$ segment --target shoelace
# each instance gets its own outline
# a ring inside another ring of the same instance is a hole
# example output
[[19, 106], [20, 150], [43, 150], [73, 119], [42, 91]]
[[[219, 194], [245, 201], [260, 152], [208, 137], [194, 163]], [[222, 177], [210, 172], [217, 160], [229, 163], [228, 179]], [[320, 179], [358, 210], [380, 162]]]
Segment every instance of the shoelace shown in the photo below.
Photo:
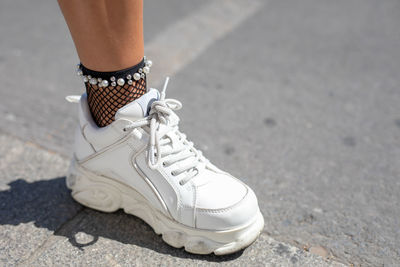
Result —
[[201, 151], [194, 148], [193, 143], [187, 140], [186, 135], [180, 132], [178, 127], [179, 119], [173, 110], [179, 110], [182, 106], [180, 101], [173, 99], [165, 99], [165, 94], [169, 79], [167, 76], [161, 94], [160, 99], [152, 103], [151, 109], [148, 117], [134, 122], [125, 127], [125, 131], [145, 126], [149, 126], [150, 130], [150, 137], [148, 147], [148, 167], [154, 170], [160, 162], [166, 167], [172, 166], [171, 175], [176, 176], [185, 173], [185, 176], [179, 182], [182, 186], [198, 174], [208, 161], [203, 155]]

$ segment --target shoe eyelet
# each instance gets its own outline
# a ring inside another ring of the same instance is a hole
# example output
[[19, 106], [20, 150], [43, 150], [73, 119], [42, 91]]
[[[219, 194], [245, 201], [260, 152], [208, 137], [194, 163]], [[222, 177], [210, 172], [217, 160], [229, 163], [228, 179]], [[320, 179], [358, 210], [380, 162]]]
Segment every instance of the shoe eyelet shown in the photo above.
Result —
[[166, 163], [164, 162], [162, 163], [163, 167], [166, 167]]
[[180, 181], [179, 180], [179, 185], [181, 186], [185, 185]]

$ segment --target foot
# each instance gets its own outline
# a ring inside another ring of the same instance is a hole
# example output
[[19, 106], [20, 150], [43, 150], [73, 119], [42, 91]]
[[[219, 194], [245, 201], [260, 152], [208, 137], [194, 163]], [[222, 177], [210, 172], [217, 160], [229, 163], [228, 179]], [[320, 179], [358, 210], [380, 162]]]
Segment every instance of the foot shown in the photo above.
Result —
[[126, 212], [142, 219], [150, 225], [157, 234], [161, 234], [164, 241], [175, 248], [184, 247], [186, 251], [198, 254], [214, 253], [218, 255], [233, 253], [246, 247], [254, 241], [263, 229], [264, 221], [259, 209], [256, 197], [253, 191], [241, 181], [211, 164], [178, 129], [179, 118], [174, 111], [181, 108], [181, 103], [173, 99], [165, 99], [165, 92], [167, 81], [161, 94], [155, 89], [151, 89], [139, 99], [121, 108], [116, 114], [114, 122], [106, 127], [98, 128], [90, 115], [85, 94], [80, 97], [72, 97], [66, 98], [73, 102], [79, 102], [79, 126], [76, 131], [74, 154], [67, 178], [67, 185], [72, 191], [73, 198], [85, 206], [106, 212], [112, 212], [122, 208]]

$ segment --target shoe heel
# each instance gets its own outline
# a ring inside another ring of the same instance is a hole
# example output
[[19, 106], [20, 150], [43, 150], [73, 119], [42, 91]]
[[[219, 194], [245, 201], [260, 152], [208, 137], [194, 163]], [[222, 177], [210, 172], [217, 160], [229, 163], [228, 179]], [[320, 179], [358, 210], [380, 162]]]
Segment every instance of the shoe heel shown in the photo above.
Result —
[[66, 179], [66, 184], [68, 188], [72, 190], [71, 195], [76, 201], [85, 206], [104, 212], [113, 212], [121, 208], [121, 193], [117, 188], [107, 181], [108, 179], [86, 171], [73, 159], [71, 162]]

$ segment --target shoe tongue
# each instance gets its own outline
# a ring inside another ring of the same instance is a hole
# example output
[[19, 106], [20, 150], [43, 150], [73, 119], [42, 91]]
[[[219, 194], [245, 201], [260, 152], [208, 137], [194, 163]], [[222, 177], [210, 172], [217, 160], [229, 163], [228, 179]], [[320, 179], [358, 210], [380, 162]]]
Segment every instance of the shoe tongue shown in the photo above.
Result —
[[159, 100], [160, 96], [158, 90], [152, 88], [145, 94], [139, 98], [132, 102], [119, 109], [116, 114], [115, 117], [116, 120], [123, 118], [131, 120], [137, 120], [148, 116], [151, 106], [154, 101]]

